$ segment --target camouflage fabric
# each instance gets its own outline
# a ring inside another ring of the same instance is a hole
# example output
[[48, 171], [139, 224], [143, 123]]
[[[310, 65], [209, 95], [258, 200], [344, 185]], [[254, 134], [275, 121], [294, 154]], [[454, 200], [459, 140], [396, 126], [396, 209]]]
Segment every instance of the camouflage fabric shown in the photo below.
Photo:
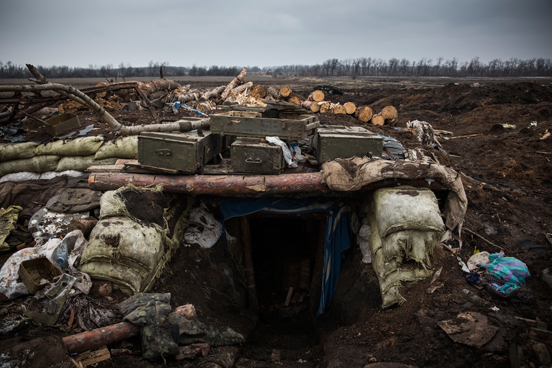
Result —
[[175, 314], [170, 314], [168, 318], [171, 325], [177, 325], [179, 333], [178, 343], [181, 345], [186, 345], [196, 343], [207, 343], [211, 346], [214, 347], [239, 344], [245, 342], [244, 337], [240, 334], [228, 327], [223, 330], [219, 330], [208, 324], [203, 322], [196, 317], [191, 319]]
[[142, 326], [141, 330], [142, 344], [142, 354], [144, 358], [151, 359], [161, 356], [164, 360], [164, 355], [174, 355], [178, 354], [178, 344], [171, 338], [168, 316], [171, 311], [170, 300], [170, 293], [163, 294], [147, 293], [138, 293], [119, 304], [119, 309], [124, 316], [124, 320]]
[[170, 300], [170, 293], [163, 294], [147, 293], [138, 293], [119, 304], [119, 308], [126, 321], [137, 324], [141, 326], [142, 344], [143, 357], [149, 359], [178, 354], [178, 344], [185, 345], [196, 343], [206, 343], [213, 347], [239, 344], [245, 342], [244, 336], [229, 328], [219, 330], [208, 324], [201, 321], [196, 317], [189, 319], [182, 315], [175, 313], [171, 313]]

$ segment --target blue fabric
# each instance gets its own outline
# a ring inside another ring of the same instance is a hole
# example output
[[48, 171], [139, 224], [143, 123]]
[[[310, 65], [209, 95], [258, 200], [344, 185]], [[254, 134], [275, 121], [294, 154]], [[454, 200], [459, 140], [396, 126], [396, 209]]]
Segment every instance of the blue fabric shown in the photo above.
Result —
[[285, 214], [295, 214], [321, 212], [330, 213], [327, 218], [324, 250], [323, 277], [321, 297], [317, 315], [322, 315], [327, 308], [335, 290], [335, 286], [340, 273], [341, 263], [344, 256], [343, 252], [350, 248], [350, 207], [343, 202], [330, 199], [308, 199], [298, 200], [267, 198], [263, 198], [253, 201], [224, 201], [218, 204], [222, 214], [222, 224], [227, 219], [246, 215], [257, 212]]
[[531, 275], [525, 263], [513, 257], [504, 257], [504, 253], [497, 253], [489, 255], [490, 264], [482, 264], [481, 266], [485, 268], [488, 273], [497, 278], [508, 282], [502, 286], [495, 284], [491, 284], [496, 290], [505, 294], [508, 294], [517, 289], [521, 286], [525, 285], [525, 278]]

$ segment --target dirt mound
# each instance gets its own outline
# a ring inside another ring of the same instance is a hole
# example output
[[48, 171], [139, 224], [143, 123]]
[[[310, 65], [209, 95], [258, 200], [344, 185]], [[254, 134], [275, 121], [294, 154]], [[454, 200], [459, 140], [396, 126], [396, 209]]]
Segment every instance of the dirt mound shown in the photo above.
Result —
[[156, 224], [162, 227], [165, 227], [164, 218], [164, 212], [169, 206], [169, 201], [161, 192], [151, 191], [137, 191], [130, 189], [128, 189], [121, 192], [121, 196], [123, 197], [126, 207], [131, 216], [146, 224]]

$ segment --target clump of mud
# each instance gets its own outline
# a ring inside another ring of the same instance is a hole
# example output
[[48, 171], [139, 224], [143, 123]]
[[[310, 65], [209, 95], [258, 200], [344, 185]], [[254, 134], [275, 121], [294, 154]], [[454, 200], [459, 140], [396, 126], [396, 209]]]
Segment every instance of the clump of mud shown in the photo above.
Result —
[[147, 225], [156, 224], [162, 227], [165, 227], [164, 214], [165, 209], [169, 207], [169, 201], [161, 192], [151, 191], [140, 191], [140, 192], [130, 189], [128, 189], [121, 192], [120, 194], [124, 201], [127, 210], [132, 217]]

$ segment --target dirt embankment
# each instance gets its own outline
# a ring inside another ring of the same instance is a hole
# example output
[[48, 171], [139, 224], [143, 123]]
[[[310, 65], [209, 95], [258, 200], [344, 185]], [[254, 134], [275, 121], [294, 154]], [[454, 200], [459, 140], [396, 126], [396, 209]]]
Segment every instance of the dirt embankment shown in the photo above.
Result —
[[[552, 265], [552, 247], [543, 234], [552, 232], [552, 138], [544, 138], [552, 129], [552, 87], [550, 80], [528, 81], [454, 81], [432, 80], [428, 83], [418, 80], [392, 80], [330, 81], [345, 92], [343, 96], [329, 96], [332, 102], [352, 102], [371, 105], [376, 111], [393, 104], [400, 112], [397, 126], [371, 126], [346, 115], [320, 114], [321, 123], [336, 125], [361, 125], [377, 133], [395, 137], [406, 146], [417, 146], [416, 139], [411, 132], [400, 128], [409, 120], [428, 121], [435, 129], [450, 131], [454, 135], [439, 139], [446, 153], [431, 149], [442, 164], [450, 165], [462, 175], [469, 203], [464, 225], [462, 259], [466, 260], [476, 249], [493, 253], [501, 250], [465, 230], [471, 230], [504, 249], [506, 253], [526, 263], [532, 276], [528, 278], [528, 287], [534, 297], [530, 300], [499, 300], [467, 284], [455, 258], [446, 250], [438, 247], [433, 258], [433, 268], [444, 267], [440, 279], [445, 285], [432, 294], [427, 293], [430, 279], [403, 288], [402, 295], [408, 300], [403, 306], [382, 311], [378, 283], [371, 265], [361, 263], [360, 250], [354, 246], [346, 255], [335, 296], [329, 311], [316, 321], [316, 338], [311, 334], [302, 341], [291, 338], [282, 342], [278, 335], [253, 333], [254, 344], [246, 349], [247, 357], [238, 362], [239, 367], [282, 366], [269, 360], [271, 352], [261, 351], [277, 343], [289, 352], [289, 362], [305, 359], [305, 366], [340, 367], [363, 367], [372, 361], [394, 362], [425, 367], [505, 367], [510, 365], [508, 347], [513, 337], [513, 317], [539, 319], [552, 326], [550, 289], [540, 278], [541, 271]], [[208, 250], [181, 248], [170, 265], [170, 271], [158, 280], [151, 292], [172, 292], [174, 305], [193, 303], [201, 316], [217, 327], [232, 325], [240, 332], [247, 333], [255, 323], [255, 317], [244, 313], [236, 301], [242, 298], [236, 286], [238, 276], [232, 273], [232, 263], [225, 255], [223, 246]], [[452, 342], [436, 322], [453, 318], [465, 311], [481, 312], [500, 330], [490, 343], [479, 349]], [[110, 111], [116, 118], [127, 124], [140, 124], [152, 121], [147, 111]], [[100, 363], [98, 367], [138, 367], [151, 365], [137, 356], [124, 356]], [[267, 85], [290, 84], [296, 93], [306, 96], [320, 80], [264, 81]], [[97, 117], [84, 110], [77, 113], [83, 125], [94, 124], [94, 134], [113, 135]], [[48, 140], [40, 123], [30, 120], [25, 125], [27, 140]], [[525, 365], [536, 360], [530, 341], [521, 343]], [[64, 332], [43, 327], [26, 332], [26, 338]], [[163, 119], [176, 120], [189, 113], [167, 113]], [[463, 289], [469, 290], [485, 302], [476, 302], [465, 295]], [[126, 346], [139, 347], [139, 339], [128, 341]]]

